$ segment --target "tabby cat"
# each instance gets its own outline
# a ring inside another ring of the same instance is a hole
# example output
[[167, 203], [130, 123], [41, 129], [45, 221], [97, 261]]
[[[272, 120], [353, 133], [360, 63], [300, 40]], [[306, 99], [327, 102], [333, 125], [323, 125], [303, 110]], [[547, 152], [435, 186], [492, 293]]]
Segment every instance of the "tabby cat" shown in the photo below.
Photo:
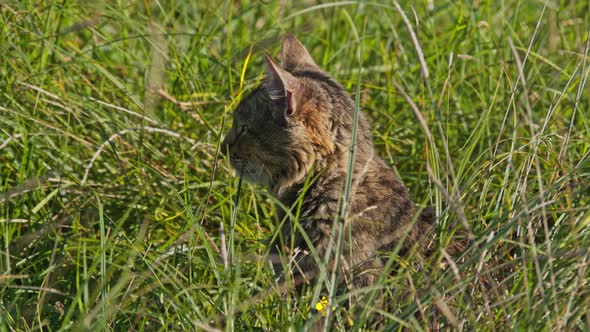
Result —
[[[229, 156], [231, 164], [245, 180], [265, 186], [288, 210], [278, 208], [282, 225], [278, 236], [270, 242], [271, 252], [287, 259], [281, 263], [275, 261], [275, 267], [280, 276], [285, 267], [301, 280], [316, 276], [328, 250], [335, 251], [337, 220], [341, 207], [349, 157], [352, 134], [354, 104], [341, 85], [319, 67], [302, 44], [291, 34], [284, 39], [280, 66], [267, 57], [265, 82], [243, 99], [234, 113], [233, 125], [222, 143], [222, 152]], [[383, 264], [377, 251], [386, 251], [394, 247], [403, 239], [402, 249], [409, 249], [431, 228], [434, 215], [430, 208], [417, 216], [417, 209], [410, 197], [408, 190], [388, 165], [375, 154], [369, 123], [362, 111], [358, 116], [358, 125], [354, 156], [353, 177], [348, 213], [344, 221], [345, 233], [339, 274], [339, 283], [354, 287], [364, 287], [373, 284], [381, 271]], [[325, 267], [328, 273], [332, 272], [335, 254], [331, 252], [330, 259]], [[299, 227], [294, 226], [297, 211]], [[309, 243], [314, 246], [316, 255], [310, 250]], [[301, 230], [307, 234], [307, 241]]]

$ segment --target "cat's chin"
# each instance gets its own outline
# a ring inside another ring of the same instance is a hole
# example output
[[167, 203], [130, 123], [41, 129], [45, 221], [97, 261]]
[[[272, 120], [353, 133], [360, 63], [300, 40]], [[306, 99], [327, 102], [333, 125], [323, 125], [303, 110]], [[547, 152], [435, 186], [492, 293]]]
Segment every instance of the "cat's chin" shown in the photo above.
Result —
[[242, 172], [237, 171], [236, 173], [246, 181], [250, 183], [260, 185], [266, 187], [270, 187], [270, 181], [268, 178], [254, 174], [253, 174], [246, 172], [240, 173]]
[[262, 170], [254, 171], [250, 165], [246, 164], [242, 161], [232, 161], [231, 163], [237, 175], [245, 180], [250, 183], [261, 185], [269, 188], [271, 181]]

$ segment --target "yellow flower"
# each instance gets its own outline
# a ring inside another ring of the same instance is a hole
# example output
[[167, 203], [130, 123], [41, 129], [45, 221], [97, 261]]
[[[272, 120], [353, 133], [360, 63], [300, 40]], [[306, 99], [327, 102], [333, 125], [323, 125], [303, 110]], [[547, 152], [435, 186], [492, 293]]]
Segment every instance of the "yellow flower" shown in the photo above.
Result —
[[[329, 308], [329, 304], [328, 300], [326, 296], [322, 296], [318, 302], [317, 302], [313, 308], [315, 312], [321, 313], [322, 317], [326, 317]], [[346, 318], [347, 322], [350, 327], [354, 326], [354, 323], [349, 313], [348, 315], [347, 313]]]
[[328, 298], [327, 300], [326, 296], [322, 296], [320, 300], [316, 303], [314, 307], [316, 311], [320, 313], [323, 317], [326, 317], [328, 308]]

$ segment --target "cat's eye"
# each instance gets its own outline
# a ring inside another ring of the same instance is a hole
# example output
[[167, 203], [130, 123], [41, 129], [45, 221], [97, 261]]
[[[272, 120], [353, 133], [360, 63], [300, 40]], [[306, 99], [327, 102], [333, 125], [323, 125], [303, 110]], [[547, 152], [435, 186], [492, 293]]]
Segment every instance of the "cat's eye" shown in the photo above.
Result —
[[240, 128], [240, 129], [237, 134], [237, 137], [234, 139], [237, 140], [246, 132], [247, 128], [247, 126], [246, 125], [242, 125]]

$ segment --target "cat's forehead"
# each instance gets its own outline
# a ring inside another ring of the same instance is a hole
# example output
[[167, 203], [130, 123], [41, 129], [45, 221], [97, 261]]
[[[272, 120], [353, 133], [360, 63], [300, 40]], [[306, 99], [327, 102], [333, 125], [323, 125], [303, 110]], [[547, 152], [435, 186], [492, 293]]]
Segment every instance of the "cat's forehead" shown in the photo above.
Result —
[[265, 92], [262, 87], [258, 87], [244, 98], [239, 104], [234, 113], [234, 119], [238, 121], [243, 122], [255, 121], [263, 115], [265, 106], [267, 106], [268, 101]]

